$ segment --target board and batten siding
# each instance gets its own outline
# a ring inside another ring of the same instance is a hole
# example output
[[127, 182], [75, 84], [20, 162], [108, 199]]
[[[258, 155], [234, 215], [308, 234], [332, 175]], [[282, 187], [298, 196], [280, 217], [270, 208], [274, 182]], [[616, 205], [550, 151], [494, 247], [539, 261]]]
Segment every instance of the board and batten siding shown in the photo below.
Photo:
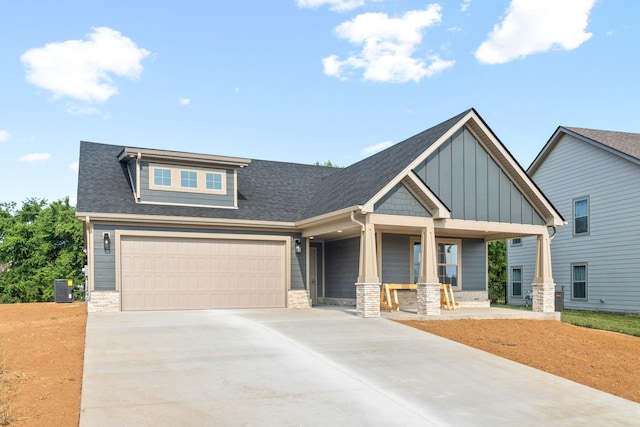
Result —
[[487, 253], [486, 255], [487, 245], [483, 239], [462, 239], [461, 258], [461, 263], [462, 291], [483, 291], [487, 290]]
[[359, 264], [360, 238], [350, 238], [325, 243], [325, 297], [330, 298], [356, 299], [356, 284], [359, 272]]
[[234, 185], [234, 171], [230, 169], [226, 169], [226, 189], [225, 194], [213, 194], [196, 192], [160, 190], [150, 189], [149, 183], [151, 166], [171, 168], [172, 169], [197, 170], [203, 170], [203, 168], [197, 168], [175, 165], [158, 165], [147, 162], [141, 162], [140, 175], [140, 197], [142, 202], [151, 202], [175, 204], [211, 206], [222, 207], [234, 207], [235, 200], [234, 195], [235, 190]]
[[[609, 152], [581, 141], [571, 135], [564, 135], [533, 175], [533, 179], [569, 224], [558, 228], [556, 237], [551, 241], [552, 271], [557, 290], [565, 290], [564, 306], [568, 308], [616, 311], [640, 312], [640, 223], [638, 219], [640, 210], [640, 166]], [[532, 280], [535, 258], [535, 239], [524, 239], [522, 248], [509, 246], [508, 261], [510, 267], [521, 265], [523, 269], [523, 287], [525, 291]], [[571, 276], [572, 264], [583, 263], [588, 265], [587, 301], [571, 299]], [[573, 200], [589, 197], [589, 235], [573, 236]]]
[[540, 217], [533, 207], [466, 127], [455, 134], [424, 161], [415, 168], [415, 172], [452, 212], [452, 218], [457, 219], [540, 225], [544, 225], [545, 221]]
[[[382, 240], [382, 283], [401, 283], [405, 284], [412, 283], [411, 264], [412, 251], [411, 244], [411, 236], [397, 234], [383, 233], [381, 238]], [[415, 236], [419, 239], [420, 236]]]
[[[151, 227], [117, 226], [106, 224], [94, 224], [93, 242], [94, 254], [94, 289], [101, 291], [116, 290], [115, 257], [115, 230], [138, 231], [175, 232], [226, 234], [245, 234], [270, 236], [289, 236], [292, 240], [290, 258], [291, 262], [290, 283], [292, 290], [306, 290], [306, 246], [299, 233], [260, 232], [254, 231], [185, 228], [163, 227]], [[111, 249], [108, 253], [103, 249], [103, 232], [110, 232]], [[302, 239], [301, 253], [295, 253], [294, 239]]]

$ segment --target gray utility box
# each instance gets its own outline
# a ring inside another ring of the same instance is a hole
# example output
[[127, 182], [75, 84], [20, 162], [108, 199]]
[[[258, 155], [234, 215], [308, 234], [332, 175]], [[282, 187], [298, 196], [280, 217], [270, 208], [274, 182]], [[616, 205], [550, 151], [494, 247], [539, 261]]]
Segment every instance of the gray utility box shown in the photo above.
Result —
[[54, 279], [54, 301], [57, 303], [68, 303], [73, 302], [73, 281], [66, 279]]
[[554, 293], [555, 297], [555, 312], [562, 312], [564, 308], [564, 292], [560, 291], [557, 291]]

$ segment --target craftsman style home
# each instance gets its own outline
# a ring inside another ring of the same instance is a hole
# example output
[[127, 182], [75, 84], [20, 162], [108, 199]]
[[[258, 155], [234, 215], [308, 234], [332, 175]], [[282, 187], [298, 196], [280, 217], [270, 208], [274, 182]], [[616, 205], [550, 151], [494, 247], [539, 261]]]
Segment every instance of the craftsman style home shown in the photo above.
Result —
[[[638, 220], [640, 209], [640, 134], [567, 127], [558, 127], [529, 168], [529, 174], [564, 216], [570, 225], [559, 229], [552, 243], [552, 258], [557, 291], [564, 291], [564, 304], [566, 308], [640, 313], [640, 226]], [[534, 275], [535, 267], [532, 257], [535, 251], [535, 243], [529, 239], [511, 240], [508, 249], [509, 299], [512, 304], [522, 304], [530, 289], [529, 284]]]
[[80, 148], [77, 215], [84, 223], [87, 243], [90, 310], [148, 310], [271, 307], [307, 307], [311, 304], [353, 304], [361, 317], [379, 316], [381, 283], [417, 283], [417, 313], [425, 315], [440, 315], [440, 283], [451, 284], [459, 304], [487, 303], [487, 241], [533, 237], [538, 251], [530, 257], [536, 272], [532, 279], [535, 311], [553, 311], [554, 281], [551, 272], [549, 230], [563, 224], [564, 220], [477, 113], [473, 108], [347, 168], [334, 168], [251, 159], [82, 142]]

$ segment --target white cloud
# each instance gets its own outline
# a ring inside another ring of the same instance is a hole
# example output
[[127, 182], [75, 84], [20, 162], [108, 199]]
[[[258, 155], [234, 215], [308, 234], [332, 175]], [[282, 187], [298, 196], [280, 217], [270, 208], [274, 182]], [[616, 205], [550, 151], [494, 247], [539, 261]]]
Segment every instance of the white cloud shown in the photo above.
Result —
[[363, 149], [361, 153], [364, 156], [366, 156], [377, 152], [387, 148], [393, 145], [393, 141], [385, 141], [380, 143], [369, 146]]
[[76, 172], [78, 171], [79, 167], [79, 162], [75, 162], [71, 164], [70, 163], [69, 168], [72, 170]]
[[4, 142], [8, 140], [10, 136], [9, 132], [5, 130], [0, 130], [0, 142]]
[[19, 161], [21, 161], [29, 163], [40, 162], [44, 162], [51, 158], [51, 154], [49, 153], [32, 153], [30, 154], [26, 154], [19, 158]]
[[364, 79], [370, 81], [404, 83], [412, 80], [416, 82], [453, 66], [456, 62], [443, 60], [438, 55], [429, 55], [425, 59], [413, 57], [415, 49], [422, 43], [424, 29], [440, 22], [442, 17], [440, 5], [432, 4], [424, 10], [408, 11], [400, 18], [390, 18], [384, 13], [367, 13], [358, 15], [354, 19], [340, 24], [335, 30], [337, 36], [357, 45], [362, 45], [362, 51], [358, 54], [341, 61], [336, 54], [323, 59], [324, 74], [344, 80], [350, 72], [362, 69]]
[[183, 106], [185, 106], [189, 105], [191, 101], [190, 99], [185, 97], [181, 97], [180, 99], [179, 97], [179, 104]]
[[365, 0], [296, 0], [298, 7], [303, 8], [318, 8], [325, 5], [329, 5], [331, 10], [339, 12], [352, 10], [362, 6], [365, 4]]
[[463, 0], [462, 4], [461, 5], [461, 10], [462, 12], [466, 12], [469, 8], [471, 4], [471, 0]]
[[151, 53], [137, 46], [132, 40], [124, 36], [119, 32], [107, 27], [99, 27], [93, 29], [87, 40], [71, 40], [60, 42], [49, 43], [42, 47], [28, 50], [20, 58], [26, 69], [26, 80], [53, 93], [54, 98], [68, 97], [92, 103], [103, 103], [119, 91], [111, 77], [116, 76], [132, 79], [140, 78], [143, 68], [140, 62]]
[[554, 49], [573, 50], [592, 37], [592, 33], [584, 32], [588, 24], [589, 16], [595, 0], [538, 0], [534, 1], [526, 0], [513, 0], [507, 10], [506, 15], [500, 24], [496, 24], [492, 31], [475, 52], [476, 59], [482, 63], [489, 64], [497, 64], [504, 63], [536, 53], [544, 52]]

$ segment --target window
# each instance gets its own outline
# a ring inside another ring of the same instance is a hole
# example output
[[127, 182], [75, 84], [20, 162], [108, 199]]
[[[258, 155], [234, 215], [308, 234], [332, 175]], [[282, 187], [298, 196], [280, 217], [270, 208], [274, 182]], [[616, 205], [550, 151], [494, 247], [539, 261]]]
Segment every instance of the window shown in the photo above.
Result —
[[421, 243], [420, 239], [412, 239], [413, 254], [412, 263], [412, 269], [413, 283], [418, 283], [418, 279], [420, 275], [421, 249]]
[[154, 182], [153, 180], [155, 186], [172, 186], [171, 179], [171, 170], [169, 169], [155, 168], [153, 176]]
[[522, 246], [522, 238], [515, 238], [511, 240], [511, 246]]
[[458, 286], [460, 279], [459, 275], [460, 271], [459, 266], [459, 249], [460, 245], [458, 242], [448, 241], [437, 242], [438, 275], [441, 284], [450, 284], [453, 286]]
[[572, 264], [572, 299], [587, 300], [587, 264]]
[[214, 190], [218, 191], [222, 190], [222, 174], [218, 173], [206, 173], [206, 189], [209, 190]]
[[522, 267], [513, 267], [511, 273], [511, 280], [512, 296], [517, 297], [522, 297]]
[[582, 235], [589, 234], [589, 198], [581, 198], [583, 199], [574, 200], [574, 235]]
[[198, 187], [197, 182], [197, 172], [193, 171], [183, 171], [185, 170], [181, 171], [181, 187], [186, 188], [196, 188]]

